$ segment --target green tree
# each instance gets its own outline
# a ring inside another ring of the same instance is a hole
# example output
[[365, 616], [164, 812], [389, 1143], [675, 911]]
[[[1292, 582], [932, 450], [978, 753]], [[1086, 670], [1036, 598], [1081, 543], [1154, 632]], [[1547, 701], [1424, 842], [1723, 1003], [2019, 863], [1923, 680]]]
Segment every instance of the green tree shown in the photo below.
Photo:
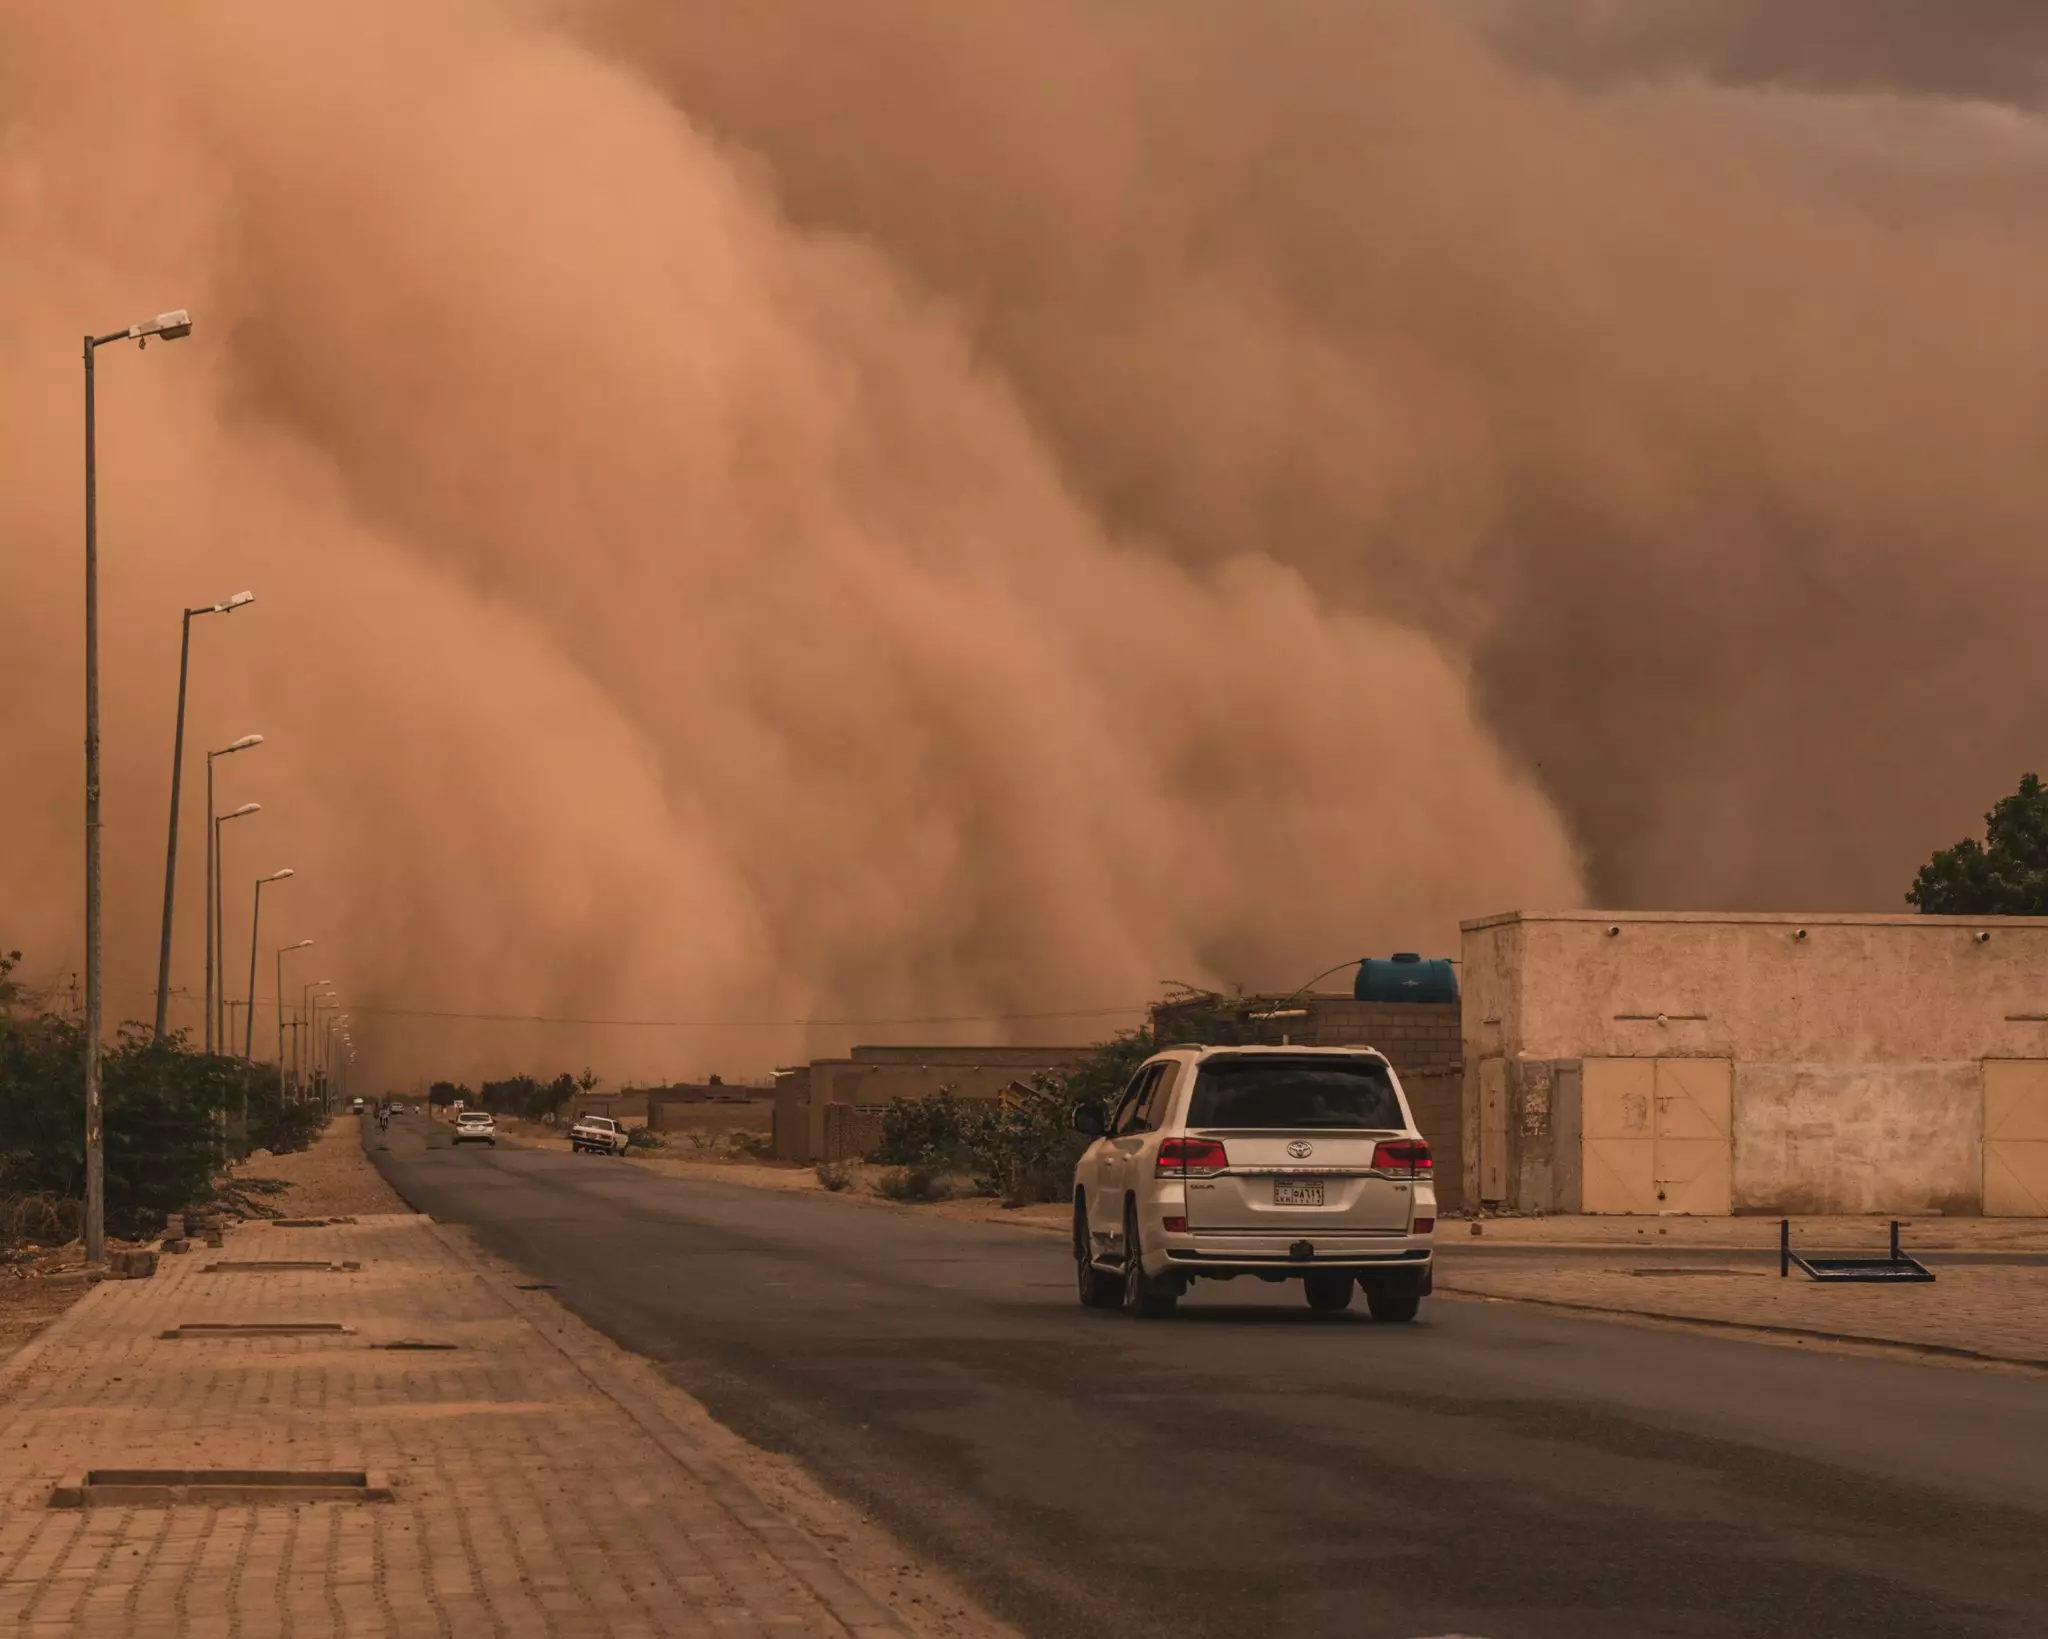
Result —
[[1984, 842], [1970, 838], [1938, 851], [1920, 870], [1905, 899], [1921, 913], [1960, 915], [2048, 915], [2048, 789], [2036, 774], [2024, 774], [2016, 793], [2001, 800], [1987, 816]]

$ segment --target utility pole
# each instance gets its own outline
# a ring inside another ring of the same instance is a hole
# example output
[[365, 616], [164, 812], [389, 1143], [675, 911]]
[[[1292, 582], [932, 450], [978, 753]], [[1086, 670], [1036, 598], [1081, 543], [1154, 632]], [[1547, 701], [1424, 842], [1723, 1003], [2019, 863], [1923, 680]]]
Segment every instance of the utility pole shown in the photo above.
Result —
[[[160, 1043], [165, 1039], [173, 930], [183, 745], [186, 709], [191, 623], [195, 616], [211, 613], [228, 613], [254, 600], [254, 593], [243, 590], [223, 603], [184, 609], [182, 617], [180, 663], [175, 722], [164, 896], [153, 1038]], [[209, 816], [212, 808], [209, 784]]]
[[98, 563], [97, 536], [95, 369], [97, 348], [131, 338], [143, 346], [152, 335], [171, 341], [190, 334], [191, 316], [181, 309], [117, 332], [83, 337], [85, 525], [85, 1018], [84, 1022], [85, 1170], [84, 1248], [87, 1262], [103, 1262], [105, 1252], [101, 1056], [103, 1022]]

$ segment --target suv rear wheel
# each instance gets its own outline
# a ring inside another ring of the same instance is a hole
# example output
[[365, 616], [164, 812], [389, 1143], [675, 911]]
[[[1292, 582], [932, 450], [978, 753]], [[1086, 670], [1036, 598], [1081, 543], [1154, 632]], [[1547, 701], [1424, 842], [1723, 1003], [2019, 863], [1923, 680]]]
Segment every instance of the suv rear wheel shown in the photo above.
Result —
[[1348, 1271], [1321, 1271], [1309, 1273], [1304, 1278], [1305, 1295], [1309, 1308], [1320, 1311], [1341, 1311], [1350, 1308], [1354, 1290], [1354, 1278]]
[[1155, 1280], [1144, 1272], [1136, 1201], [1127, 1201], [1124, 1223], [1125, 1266], [1122, 1297], [1124, 1312], [1137, 1318], [1166, 1318], [1174, 1315], [1180, 1292], [1170, 1276], [1163, 1280]]
[[1380, 1322], [1411, 1322], [1417, 1317], [1422, 1294], [1418, 1283], [1404, 1280], [1399, 1282], [1383, 1281], [1374, 1282], [1366, 1286], [1367, 1304], [1373, 1319]]
[[1104, 1272], [1094, 1265], [1085, 1203], [1077, 1199], [1074, 1222], [1074, 1252], [1079, 1300], [1085, 1308], [1116, 1309], [1122, 1303], [1124, 1282], [1118, 1277]]

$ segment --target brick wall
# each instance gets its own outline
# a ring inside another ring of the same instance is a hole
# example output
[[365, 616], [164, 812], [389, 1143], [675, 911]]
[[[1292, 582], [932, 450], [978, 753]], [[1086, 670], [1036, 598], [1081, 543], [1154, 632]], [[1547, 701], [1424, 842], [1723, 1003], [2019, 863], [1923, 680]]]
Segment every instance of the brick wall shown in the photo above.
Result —
[[817, 1159], [828, 1162], [849, 1162], [863, 1160], [879, 1144], [882, 1134], [882, 1116], [858, 1109], [850, 1104], [829, 1104], [823, 1108], [823, 1138], [822, 1153]]
[[[1363, 1003], [1343, 997], [1313, 997], [1314, 1017], [1297, 1022], [1311, 1028], [1315, 1046], [1370, 1046], [1385, 1054], [1402, 1081], [1419, 1129], [1431, 1146], [1440, 1209], [1453, 1210], [1463, 1205], [1463, 1111], [1460, 1007], [1454, 1003], [1401, 1004]], [[1294, 1039], [1305, 1042], [1312, 1038], [1306, 1029]]]

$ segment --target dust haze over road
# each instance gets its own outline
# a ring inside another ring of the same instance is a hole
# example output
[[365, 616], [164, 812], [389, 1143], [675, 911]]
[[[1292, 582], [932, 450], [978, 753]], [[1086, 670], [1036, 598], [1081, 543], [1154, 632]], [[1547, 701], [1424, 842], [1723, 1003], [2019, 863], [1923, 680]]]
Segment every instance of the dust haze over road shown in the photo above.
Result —
[[[265, 904], [279, 943], [307, 936], [358, 1005], [697, 1019], [1002, 1014], [1141, 1001], [1161, 978], [1288, 985], [1318, 956], [1449, 941], [1456, 917], [1519, 903], [1890, 906], [1921, 854], [1965, 829], [2030, 756], [2046, 499], [2037, 481], [2048, 247], [2048, 135], [2012, 87], [1712, 79], [1711, 29], [1625, 61], [1581, 30], [1579, 65], [1534, 59], [1493, 7], [1094, 5], [1073, 0], [659, 7], [616, 0], [371, 0], [342, 14], [207, 0], [0, 7], [0, 860], [1, 938], [46, 970], [77, 961], [77, 334], [183, 304], [200, 322], [192, 342], [102, 360], [110, 999], [116, 1017], [147, 1012], [178, 607], [255, 586], [258, 607], [195, 632], [194, 744], [265, 733], [223, 792], [266, 807], [234, 840], [230, 882], [288, 863], [300, 874]], [[383, 1017], [365, 1037], [373, 1076], [586, 1059], [613, 1073], [760, 1064], [826, 1038], [532, 1033]], [[198, 836], [191, 836], [178, 976], [198, 988]], [[1093, 1023], [963, 1026], [1069, 1038]]]

